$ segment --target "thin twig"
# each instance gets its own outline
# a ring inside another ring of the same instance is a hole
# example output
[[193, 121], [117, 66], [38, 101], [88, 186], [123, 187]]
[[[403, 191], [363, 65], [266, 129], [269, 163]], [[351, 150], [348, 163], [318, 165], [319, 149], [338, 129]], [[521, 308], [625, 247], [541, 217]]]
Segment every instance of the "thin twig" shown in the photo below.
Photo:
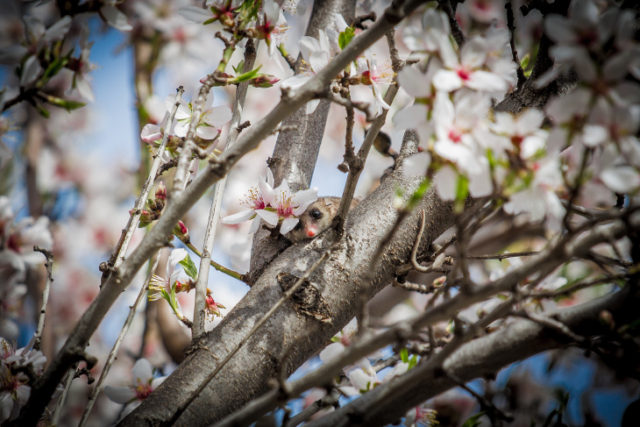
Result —
[[458, 46], [458, 48], [461, 48], [465, 41], [464, 35], [455, 17], [455, 12], [452, 7], [451, 0], [438, 1], [441, 8], [445, 13], [447, 15], [452, 33], [452, 35]]
[[323, 96], [330, 101], [342, 106], [348, 109], [356, 109], [360, 111], [366, 115], [366, 120], [371, 121], [375, 119], [375, 117], [371, 116], [371, 113], [369, 109], [369, 102], [364, 102], [352, 101], [351, 99], [339, 96], [328, 90]]
[[510, 47], [512, 55], [512, 59], [517, 66], [517, 88], [519, 89], [524, 82], [526, 81], [526, 77], [522, 68], [519, 61], [517, 52], [515, 44], [515, 21], [513, 8], [513, 4], [511, 0], [507, 0], [505, 5], [507, 22], [507, 26], [509, 30], [510, 34]]
[[65, 380], [64, 389], [57, 402], [54, 411], [51, 421], [52, 425], [59, 425], [59, 421], [61, 413], [67, 398], [73, 379], [75, 378], [77, 365], [74, 365], [74, 367], [68, 371], [67, 376]]
[[291, 70], [295, 72], [296, 60], [292, 57], [288, 53], [284, 44], [278, 44], [277, 48], [282, 57], [286, 62], [290, 68]]
[[[453, 374], [445, 370], [445, 375], [475, 398], [479, 403], [481, 408], [493, 422], [496, 418], [497, 419], [509, 422], [513, 421], [513, 416], [506, 414], [502, 411], [489, 400], [480, 394], [476, 392], [463, 381]], [[495, 425], [494, 421], [493, 425]]]
[[[209, 264], [217, 270], [231, 277], [246, 283], [247, 278], [245, 274], [242, 274], [226, 267], [225, 267], [213, 260], [209, 259]], [[195, 253], [198, 257], [202, 258], [203, 256], [199, 250], [191, 243], [186, 243], [186, 246]]]
[[332, 391], [320, 399], [317, 400], [296, 415], [290, 418], [286, 424], [282, 423], [287, 427], [294, 427], [310, 419], [314, 415], [325, 408], [334, 407], [338, 404], [340, 394], [333, 389]]
[[432, 271], [430, 267], [420, 265], [417, 259], [417, 253], [419, 249], [421, 239], [425, 229], [426, 223], [425, 213], [423, 209], [420, 212], [420, 216], [421, 220], [420, 223], [420, 227], [412, 249], [411, 256], [411, 262], [415, 270], [422, 272], [427, 272]]
[[[592, 148], [588, 148], [583, 151], [579, 170], [574, 182], [574, 185], [569, 185], [567, 181], [567, 187], [571, 188], [567, 204], [568, 207], [565, 214], [563, 218], [563, 224], [566, 230], [571, 231], [572, 229], [570, 221], [572, 210], [570, 209], [574, 204], [576, 200], [579, 195], [582, 184], [587, 167], [590, 156], [593, 150]], [[566, 175], [564, 180], [567, 180]]]
[[[373, 121], [359, 150], [357, 156], [358, 160], [353, 162], [353, 165], [349, 165], [349, 171], [342, 195], [340, 204], [335, 218], [337, 231], [339, 235], [342, 233], [346, 216], [351, 204], [359, 177], [363, 169], [369, 152], [379, 132], [386, 120], [387, 110], [383, 110], [383, 112]], [[399, 90], [394, 78], [394, 83], [390, 85], [384, 97], [384, 101], [390, 106]], [[394, 34], [393, 28], [384, 34], [390, 47], [390, 52], [397, 54], [397, 49], [395, 49]], [[400, 65], [399, 58], [392, 58], [392, 64]], [[399, 70], [393, 70], [396, 74]]]
[[[193, 342], [205, 332], [207, 287], [209, 276], [209, 266], [213, 263], [211, 256], [214, 247], [215, 233], [220, 216], [223, 195], [226, 185], [227, 175], [214, 185], [213, 195], [204, 240], [198, 277], [196, 283], [192, 336]], [[234, 146], [240, 133], [239, 127], [240, 123], [248, 86], [248, 82], [243, 82], [238, 86], [236, 99], [234, 103], [227, 145], [229, 149]], [[243, 73], [252, 69], [256, 58], [256, 48], [250, 38], [245, 47]], [[228, 273], [229, 269], [225, 269], [224, 273]]]
[[53, 264], [53, 254], [51, 251], [35, 246], [34, 251], [42, 253], [45, 257], [45, 265], [47, 276], [44, 291], [43, 289], [42, 300], [37, 325], [33, 341], [33, 348], [36, 350], [40, 350], [46, 312], [46, 308], [49, 296], [51, 283], [53, 282], [52, 268]]
[[431, 284], [422, 284], [407, 282], [400, 282], [397, 280], [391, 284], [395, 287], [401, 288], [410, 291], [426, 294], [432, 293], [436, 288]]
[[565, 324], [550, 317], [533, 313], [529, 311], [525, 310], [514, 311], [513, 315], [531, 320], [545, 327], [556, 331], [568, 337], [579, 344], [585, 342], [585, 338], [581, 336], [576, 334], [572, 331]]
[[469, 255], [465, 258], [469, 259], [490, 260], [492, 259], [503, 260], [508, 258], [533, 256], [540, 253], [539, 251], [525, 251], [521, 252], [514, 252], [501, 254], [487, 255]]
[[147, 277], [143, 283], [134, 303], [130, 307], [128, 315], [112, 348], [105, 362], [104, 366], [96, 383], [92, 390], [80, 420], [79, 427], [83, 427], [87, 420], [99, 394], [102, 390], [102, 383], [107, 376], [117, 356], [120, 347], [132, 323], [139, 305], [144, 299], [147, 293], [147, 289], [148, 283], [153, 273], [153, 259], [149, 263], [149, 269]]
[[140, 195], [136, 201], [131, 215], [123, 232], [112, 257], [109, 261], [108, 269], [103, 272], [103, 282], [110, 275], [111, 269], [116, 269], [121, 265], [125, 258], [130, 241], [138, 225], [141, 213], [144, 207], [151, 188], [152, 187], [162, 160], [162, 155], [166, 147], [169, 135], [173, 133], [173, 129], [175, 124], [175, 116], [181, 101], [184, 90], [181, 85], [177, 90], [176, 99], [171, 111], [167, 125], [169, 128], [164, 130], [161, 143], [157, 150], [146, 180], [142, 188]]
[[462, 280], [460, 283], [460, 290], [464, 293], [468, 293], [472, 285], [466, 256], [466, 252], [468, 248], [469, 237], [467, 235], [466, 224], [464, 220], [461, 216], [457, 216], [456, 221], [457, 238], [456, 245], [457, 261], [456, 265], [462, 276]]
[[[345, 105], [346, 114], [345, 147], [342, 164], [338, 166], [338, 169], [344, 172], [348, 171], [353, 163], [356, 159], [353, 143], [354, 112], [354, 105]], [[349, 88], [346, 87], [341, 90], [344, 92], [343, 97], [351, 103]]]
[[583, 282], [576, 283], [566, 288], [553, 291], [522, 292], [524, 296], [536, 299], [552, 298], [556, 298], [569, 295], [580, 290], [595, 286], [614, 282], [617, 280], [624, 280], [629, 278], [629, 275], [625, 274], [619, 274], [621, 275], [608, 276]]

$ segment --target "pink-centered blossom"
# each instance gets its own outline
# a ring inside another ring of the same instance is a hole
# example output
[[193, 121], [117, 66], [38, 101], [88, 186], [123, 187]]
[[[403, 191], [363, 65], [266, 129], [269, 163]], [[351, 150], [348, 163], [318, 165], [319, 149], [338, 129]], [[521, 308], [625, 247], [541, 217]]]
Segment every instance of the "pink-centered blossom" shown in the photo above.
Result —
[[266, 180], [258, 182], [258, 189], [252, 188], [245, 202], [247, 209], [223, 218], [222, 222], [226, 224], [235, 224], [252, 219], [253, 221], [250, 232], [256, 232], [262, 219], [270, 229], [280, 224], [280, 232], [284, 235], [293, 229], [299, 221], [298, 217], [305, 211], [310, 204], [317, 200], [317, 189], [300, 190], [292, 194], [286, 181], [282, 182], [278, 187], [273, 188], [274, 178], [269, 168], [267, 171]]
[[262, 14], [256, 27], [256, 30], [260, 38], [264, 39], [269, 49], [269, 54], [274, 55], [276, 46], [281, 43], [287, 28], [287, 22], [278, 3], [272, 0], [264, 0], [262, 7]]
[[71, 58], [70, 63], [68, 66], [73, 72], [72, 89], [76, 89], [79, 94], [85, 99], [91, 102], [94, 102], [94, 96], [90, 81], [90, 72], [94, 70], [97, 66], [91, 62], [89, 57], [93, 43], [88, 41], [88, 28], [85, 26], [82, 31], [82, 36], [80, 44], [82, 50], [78, 58]]
[[44, 47], [53, 42], [63, 39], [68, 32], [71, 26], [72, 20], [70, 16], [65, 16], [46, 29], [44, 25], [40, 20], [32, 16], [28, 16], [24, 18], [27, 42], [28, 46], [24, 49], [24, 53], [31, 53], [24, 63], [20, 77], [20, 86], [28, 86], [35, 82], [38, 77], [43, 73], [43, 69], [38, 58], [38, 52]]
[[[360, 79], [361, 83], [370, 87], [374, 99], [369, 98], [365, 100], [369, 105], [368, 109], [372, 115], [377, 116], [384, 110], [387, 110], [391, 107], [384, 101], [383, 96], [385, 91], [385, 87], [392, 83], [394, 75], [391, 65], [387, 63], [383, 64], [378, 64], [374, 58], [366, 56], [364, 60], [358, 62], [359, 68], [363, 68], [360, 72]], [[354, 96], [354, 101], [361, 101]]]
[[444, 68], [436, 73], [434, 77], [434, 85], [438, 91], [449, 92], [465, 87], [478, 91], [491, 92], [505, 92], [509, 86], [504, 77], [494, 72], [487, 70], [485, 63], [490, 48], [483, 38], [476, 36], [466, 42], [458, 54], [454, 49], [449, 39], [441, 40], [439, 52]]
[[530, 158], [540, 150], [544, 149], [545, 143], [547, 136], [547, 132], [541, 128], [544, 117], [543, 113], [536, 109], [528, 109], [517, 115], [504, 112], [498, 112], [495, 116], [495, 122], [490, 125], [491, 130], [501, 138], [491, 147], [497, 155], [501, 153], [501, 149], [508, 150], [519, 153], [526, 158]]
[[108, 398], [117, 403], [129, 404], [133, 407], [137, 406], [145, 399], [164, 381], [166, 377], [162, 377], [154, 378], [151, 363], [145, 358], [137, 360], [132, 369], [133, 381], [129, 386], [106, 386], [104, 390]]
[[463, 93], [457, 94], [452, 102], [447, 94], [439, 93], [436, 98], [433, 115], [435, 126], [436, 141], [434, 145], [434, 151], [440, 156], [457, 164], [463, 172], [473, 174], [481, 172], [486, 159], [475, 134], [484, 125], [484, 121], [489, 105], [486, 97], [476, 93]]

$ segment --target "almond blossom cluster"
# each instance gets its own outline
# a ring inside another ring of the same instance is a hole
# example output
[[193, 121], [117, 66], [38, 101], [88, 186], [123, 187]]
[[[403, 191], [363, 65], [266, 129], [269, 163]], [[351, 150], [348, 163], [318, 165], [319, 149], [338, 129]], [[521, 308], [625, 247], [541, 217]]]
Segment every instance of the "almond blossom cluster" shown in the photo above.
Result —
[[[537, 83], [541, 85], [562, 73], [575, 68], [581, 80], [575, 89], [549, 102], [545, 110], [527, 109], [516, 115], [504, 112], [493, 113], [491, 107], [516, 86], [516, 65], [512, 60], [507, 31], [496, 28], [469, 37], [460, 50], [452, 41], [447, 16], [433, 9], [427, 9], [422, 17], [423, 37], [408, 31], [405, 40], [423, 57], [418, 64], [402, 70], [397, 78], [401, 87], [414, 98], [414, 103], [396, 114], [394, 121], [398, 127], [416, 127], [426, 151], [407, 160], [404, 164], [407, 175], [428, 175], [442, 200], [463, 200], [468, 195], [475, 197], [498, 195], [505, 198], [504, 210], [513, 214], [525, 214], [532, 222], [546, 218], [558, 221], [566, 212], [562, 201], [570, 191], [566, 184], [598, 189], [599, 199], [608, 198], [610, 207], [615, 194], [634, 193], [640, 186], [640, 143], [635, 135], [640, 122], [640, 86], [625, 77], [635, 73], [633, 58], [639, 47], [632, 40], [629, 11], [621, 11], [614, 7], [602, 10], [593, 2], [572, 1], [567, 18], [557, 15], [547, 16], [545, 27], [549, 37], [557, 43], [551, 51], [557, 65]], [[579, 184], [575, 182], [583, 156], [593, 156], [581, 176], [589, 178]], [[596, 69], [594, 58], [609, 57], [602, 69]], [[612, 42], [616, 49], [605, 51], [603, 45]], [[552, 127], [545, 126], [545, 118], [551, 121]]]

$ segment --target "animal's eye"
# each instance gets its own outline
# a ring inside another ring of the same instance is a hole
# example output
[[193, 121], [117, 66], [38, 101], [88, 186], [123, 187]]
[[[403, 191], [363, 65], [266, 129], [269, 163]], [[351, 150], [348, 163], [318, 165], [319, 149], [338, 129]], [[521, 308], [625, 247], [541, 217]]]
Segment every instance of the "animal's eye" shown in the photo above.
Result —
[[315, 208], [309, 212], [309, 215], [314, 219], [320, 219], [323, 215], [321, 211]]

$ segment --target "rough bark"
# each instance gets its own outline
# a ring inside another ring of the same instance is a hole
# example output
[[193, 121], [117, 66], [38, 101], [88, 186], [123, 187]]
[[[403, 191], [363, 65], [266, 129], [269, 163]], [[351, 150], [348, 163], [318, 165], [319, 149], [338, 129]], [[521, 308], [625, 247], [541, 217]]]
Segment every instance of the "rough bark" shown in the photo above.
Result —
[[[311, 284], [319, 289], [330, 313], [331, 323], [323, 323], [312, 317], [299, 314], [292, 302], [286, 302], [255, 335], [246, 338], [248, 331], [280, 298], [283, 293], [276, 279], [277, 273], [286, 272], [300, 277], [332, 244], [332, 235], [328, 233], [306, 244], [298, 244], [287, 249], [268, 266], [263, 274], [242, 301], [229, 313], [218, 327], [206, 336], [180, 367], [135, 411], [122, 421], [121, 425], [138, 425], [174, 422], [178, 425], [204, 425], [224, 417], [268, 388], [269, 379], [283, 374], [287, 375], [329, 342], [331, 337], [351, 319], [361, 304], [385, 286], [393, 278], [396, 266], [409, 260], [411, 248], [406, 242], [414, 242], [418, 228], [418, 211], [405, 219], [385, 248], [377, 264], [371, 266], [372, 259], [386, 235], [394, 226], [399, 214], [392, 206], [398, 187], [409, 194], [418, 186], [418, 180], [406, 180], [397, 169], [368, 197], [354, 209], [348, 220], [344, 238], [335, 244], [328, 259], [310, 278]], [[433, 194], [428, 194], [421, 207], [426, 210], [429, 219], [423, 239], [429, 243], [451, 225], [453, 217], [449, 208]], [[197, 390], [207, 372], [212, 372], [238, 342], [243, 342], [243, 346], [217, 374], [204, 390], [190, 403], [189, 396]]]

